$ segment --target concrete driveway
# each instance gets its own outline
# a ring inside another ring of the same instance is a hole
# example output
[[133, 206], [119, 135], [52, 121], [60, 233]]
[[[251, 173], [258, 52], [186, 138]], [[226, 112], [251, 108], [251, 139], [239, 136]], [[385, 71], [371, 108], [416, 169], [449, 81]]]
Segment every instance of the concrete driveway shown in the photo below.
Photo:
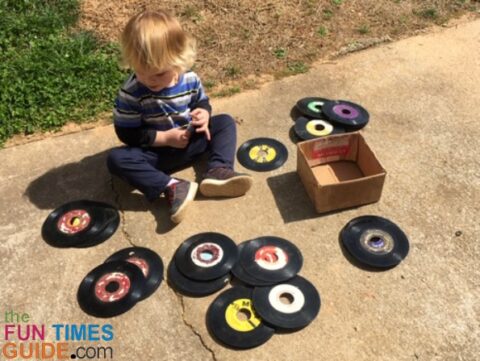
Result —
[[[364, 51], [315, 66], [309, 73], [270, 83], [260, 89], [212, 102], [216, 113], [227, 112], [237, 117], [240, 143], [253, 137], [268, 136], [282, 141], [289, 150], [289, 159], [281, 168], [265, 173], [254, 173], [254, 187], [244, 198], [213, 200], [198, 197], [184, 222], [174, 228], [170, 223], [164, 199], [149, 205], [140, 195], [109, 175], [105, 166], [106, 151], [118, 143], [111, 126], [44, 140], [0, 150], [0, 257], [4, 272], [0, 284], [0, 305], [1, 329], [7, 323], [20, 324], [24, 335], [28, 324], [45, 325], [45, 342], [56, 341], [53, 324], [113, 324], [113, 341], [67, 341], [70, 355], [78, 347], [112, 347], [114, 360], [191, 360], [246, 361], [311, 360], [346, 361], [461, 360], [476, 361], [480, 354], [480, 228], [478, 218], [480, 214], [480, 131], [478, 109], [480, 102], [480, 21], [476, 20]], [[321, 313], [310, 326], [296, 333], [274, 335], [269, 342], [253, 350], [237, 351], [220, 346], [209, 334], [205, 325], [205, 312], [216, 295], [203, 298], [189, 298], [178, 295], [164, 282], [156, 293], [123, 315], [110, 319], [96, 319], [82, 312], [76, 303], [76, 291], [83, 277], [115, 251], [133, 245], [149, 247], [157, 252], [167, 264], [180, 243], [191, 235], [208, 231], [224, 233], [238, 242], [264, 235], [273, 235], [289, 239], [300, 248], [304, 256], [304, 266], [300, 273], [318, 287], [322, 300]], [[357, 101], [370, 111], [371, 121], [363, 133], [388, 173], [382, 199], [375, 204], [326, 215], [316, 214], [296, 174], [296, 145], [289, 139], [290, 110], [298, 99], [308, 95]], [[49, 246], [41, 239], [40, 230], [45, 217], [56, 207], [74, 199], [90, 199], [109, 202], [119, 207], [122, 215], [121, 226], [111, 239], [94, 249], [57, 249]], [[338, 241], [339, 230], [351, 219], [364, 214], [379, 215], [395, 221], [410, 237], [410, 254], [397, 268], [383, 272], [373, 272], [355, 267], [343, 254]], [[9, 318], [11, 312], [30, 316], [27, 322]], [[182, 177], [195, 178], [194, 170], [181, 171]], [[2, 329], [0, 346], [8, 342]]]

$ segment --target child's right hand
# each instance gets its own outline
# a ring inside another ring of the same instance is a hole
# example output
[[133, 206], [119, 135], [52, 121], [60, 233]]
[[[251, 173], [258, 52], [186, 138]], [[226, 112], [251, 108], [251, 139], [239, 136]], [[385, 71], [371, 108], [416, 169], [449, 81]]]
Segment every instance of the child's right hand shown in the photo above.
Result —
[[165, 136], [165, 146], [167, 146], [177, 148], [184, 148], [188, 145], [189, 139], [189, 134], [186, 129], [174, 128], [163, 132]]

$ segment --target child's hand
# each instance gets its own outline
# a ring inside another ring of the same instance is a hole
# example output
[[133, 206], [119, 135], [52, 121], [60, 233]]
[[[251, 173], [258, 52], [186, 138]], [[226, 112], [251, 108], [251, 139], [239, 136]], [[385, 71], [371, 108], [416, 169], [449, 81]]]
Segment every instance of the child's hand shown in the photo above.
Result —
[[174, 128], [167, 131], [165, 131], [165, 135], [166, 145], [170, 147], [179, 148], [184, 148], [188, 145], [189, 139], [189, 135], [186, 129]]
[[200, 132], [204, 132], [207, 139], [209, 142], [211, 139], [210, 132], [208, 127], [209, 121], [209, 114], [207, 110], [201, 108], [197, 108], [193, 110], [190, 113], [192, 117], [192, 123], [195, 127], [196, 129], [195, 131], [199, 133]]

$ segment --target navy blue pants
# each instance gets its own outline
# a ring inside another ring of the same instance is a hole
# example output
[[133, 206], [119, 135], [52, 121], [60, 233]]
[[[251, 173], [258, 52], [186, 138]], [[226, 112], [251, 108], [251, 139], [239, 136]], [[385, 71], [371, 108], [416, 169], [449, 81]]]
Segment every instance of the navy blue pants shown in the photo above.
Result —
[[148, 200], [152, 201], [158, 198], [164, 191], [171, 178], [168, 173], [189, 164], [197, 157], [208, 151], [209, 155], [207, 168], [224, 167], [233, 169], [236, 146], [236, 125], [234, 120], [230, 115], [222, 114], [211, 117], [209, 125], [211, 136], [211, 141], [207, 141], [204, 133], [195, 133], [186, 148], [180, 149], [169, 147], [151, 147], [145, 148], [124, 146], [112, 149], [107, 157], [107, 165], [111, 173], [119, 177], [143, 193]]

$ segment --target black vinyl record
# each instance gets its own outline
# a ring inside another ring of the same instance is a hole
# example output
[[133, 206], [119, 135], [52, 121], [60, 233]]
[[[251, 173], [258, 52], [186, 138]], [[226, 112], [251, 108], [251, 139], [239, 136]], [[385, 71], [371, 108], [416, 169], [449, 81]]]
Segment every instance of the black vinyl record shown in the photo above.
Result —
[[309, 97], [298, 100], [296, 105], [298, 110], [303, 114], [308, 117], [315, 118], [321, 117], [323, 113], [322, 109], [325, 102], [330, 100], [329, 99], [318, 97]]
[[241, 287], [233, 287], [221, 293], [212, 303], [208, 309], [206, 319], [207, 327], [213, 336], [222, 343], [233, 348], [240, 349], [246, 349], [256, 347], [268, 341], [274, 333], [274, 329], [266, 326], [262, 320], [257, 314], [252, 305], [252, 289]]
[[108, 239], [117, 230], [120, 220], [119, 214], [116, 209], [107, 203], [84, 200], [78, 200], [62, 205], [49, 214], [42, 226], [42, 237], [49, 245], [62, 248], [69, 247], [90, 247], [101, 243]]
[[315, 287], [307, 280], [297, 275], [295, 278], [279, 284], [265, 287], [256, 287], [253, 291], [253, 304], [255, 309], [264, 322], [277, 329], [286, 330], [297, 330], [305, 327], [312, 322], [319, 312], [321, 303], [319, 294]]
[[265, 286], [273, 284], [275, 282], [260, 280], [251, 275], [244, 270], [242, 266], [240, 261], [244, 256], [242, 251], [249, 241], [245, 241], [238, 245], [239, 259], [235, 264], [231, 271], [234, 276], [239, 280], [247, 285], [252, 286]]
[[299, 272], [303, 264], [303, 257], [299, 249], [293, 243], [278, 237], [266, 236], [249, 241], [242, 251], [242, 257], [239, 261], [244, 270], [253, 277], [263, 281], [267, 281], [273, 283], [282, 282], [292, 278]]
[[190, 279], [182, 274], [177, 268], [173, 259], [169, 265], [167, 271], [167, 277], [170, 286], [178, 292], [184, 295], [192, 297], [200, 297], [209, 295], [218, 291], [226, 286], [230, 279], [229, 273], [217, 279], [209, 281], [198, 281]]
[[409, 251], [409, 244], [408, 239], [404, 232], [395, 224], [389, 220], [381, 217], [368, 215], [356, 218], [347, 223], [340, 233], [340, 237], [343, 244], [347, 250], [357, 261], [368, 266], [383, 268], [390, 268], [399, 264], [407, 255]]
[[163, 279], [163, 272], [164, 268], [163, 263], [159, 255], [150, 249], [141, 247], [130, 247], [121, 250], [115, 253], [108, 258], [104, 263], [115, 261], [125, 261], [135, 265], [141, 270], [146, 280], [145, 288], [141, 298], [141, 300], [145, 299], [155, 292], [160, 285]]
[[313, 139], [330, 135], [335, 134], [344, 133], [346, 129], [339, 127], [332, 124], [326, 120], [322, 119], [310, 119], [303, 117], [299, 117], [296, 121], [294, 127], [294, 131], [298, 138], [305, 140]]
[[325, 102], [322, 108], [322, 111], [327, 119], [333, 123], [344, 127], [350, 130], [357, 130], [366, 126], [369, 120], [369, 113], [360, 105], [352, 102], [341, 100], [336, 101], [329, 101]]
[[193, 235], [181, 244], [175, 253], [174, 260], [179, 271], [188, 278], [200, 281], [205, 281], [217, 279], [229, 273], [234, 264], [237, 262], [238, 256], [237, 246], [233, 240], [223, 234], [210, 232]]
[[84, 312], [93, 316], [106, 318], [119, 315], [131, 309], [141, 298], [144, 293], [146, 282], [144, 277], [140, 268], [130, 263], [123, 261], [114, 261], [102, 264], [90, 271], [80, 284], [77, 294], [77, 299], [80, 306]]
[[276, 140], [271, 138], [254, 138], [243, 143], [239, 148], [237, 152], [237, 159], [245, 168], [256, 171], [269, 171], [278, 168], [284, 164], [288, 157], [288, 153], [287, 149], [283, 144]]

